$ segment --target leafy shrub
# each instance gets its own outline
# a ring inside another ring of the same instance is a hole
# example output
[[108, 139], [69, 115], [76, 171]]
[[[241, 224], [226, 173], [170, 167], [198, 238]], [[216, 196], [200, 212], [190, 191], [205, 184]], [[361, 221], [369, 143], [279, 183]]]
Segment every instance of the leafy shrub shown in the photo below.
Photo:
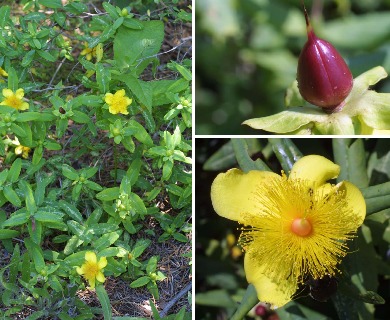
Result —
[[[0, 273], [1, 314], [6, 320], [29, 310], [30, 318], [91, 319], [102, 313], [106, 319], [111, 317], [110, 301], [97, 270], [106, 276], [120, 277], [133, 283], [143, 274], [149, 278], [148, 288], [155, 299], [159, 299], [158, 280], [166, 279], [159, 270], [158, 260], [150, 248], [164, 232], [165, 224], [160, 229], [160, 200], [170, 206], [170, 213], [175, 217], [180, 211], [180, 241], [184, 241], [190, 229], [183, 221], [191, 221], [191, 60], [188, 54], [178, 55], [176, 61], [161, 63], [160, 58], [171, 51], [160, 53], [165, 34], [163, 21], [180, 24], [191, 21], [191, 8], [172, 0], [161, 10], [156, 10], [155, 1], [147, 1], [148, 10], [143, 13], [144, 1], [135, 1], [132, 8], [115, 6], [107, 2], [100, 4], [78, 1], [40, 0], [0, 6], [0, 238], [3, 249]], [[89, 307], [75, 293], [89, 284], [79, 275], [80, 270], [87, 270], [82, 276], [96, 275], [96, 294], [103, 308]], [[182, 41], [177, 47], [187, 49], [190, 38]], [[86, 269], [94, 263], [100, 264], [99, 270]], [[148, 227], [149, 221], [157, 222], [153, 232]], [[91, 251], [96, 260], [91, 262]]]

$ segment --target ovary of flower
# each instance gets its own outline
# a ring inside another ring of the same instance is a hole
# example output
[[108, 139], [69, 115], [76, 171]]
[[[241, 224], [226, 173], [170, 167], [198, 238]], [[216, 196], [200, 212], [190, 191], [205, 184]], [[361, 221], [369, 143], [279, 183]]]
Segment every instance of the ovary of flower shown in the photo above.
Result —
[[4, 99], [0, 104], [1, 105], [5, 105], [14, 108], [18, 110], [25, 110], [29, 109], [29, 104], [26, 102], [22, 100], [24, 96], [24, 90], [22, 89], [17, 89], [15, 93], [11, 89], [4, 88], [2, 91], [3, 97], [4, 95]]
[[84, 264], [80, 267], [76, 267], [76, 272], [84, 277], [88, 282], [91, 288], [95, 288], [95, 284], [96, 280], [102, 283], [106, 280], [102, 271], [105, 266], [106, 268], [107, 262], [106, 257], [101, 257], [98, 262], [95, 252], [90, 251], [85, 252], [85, 260]]
[[237, 221], [245, 226], [238, 242], [245, 251], [244, 268], [248, 282], [255, 286], [259, 300], [270, 304], [274, 307], [282, 306], [291, 300], [299, 285], [309, 276], [316, 280], [328, 275], [334, 276], [339, 272], [337, 267], [347, 252], [347, 240], [353, 238], [357, 229], [363, 222], [366, 212], [365, 201], [359, 189], [346, 180], [334, 186], [326, 182], [338, 176], [340, 167], [322, 156], [311, 155], [302, 158], [295, 163], [288, 178], [284, 173], [280, 176], [272, 172], [252, 171], [245, 173], [235, 168], [217, 176], [211, 187], [211, 198], [214, 209], [220, 216]]
[[125, 95], [125, 91], [126, 90], [123, 89], [116, 91], [115, 94], [110, 93], [106, 93], [104, 99], [107, 104], [109, 107], [109, 112], [112, 114], [116, 114], [121, 113], [126, 115], [129, 114], [127, 110], [127, 107], [132, 103], [132, 99], [131, 99]]

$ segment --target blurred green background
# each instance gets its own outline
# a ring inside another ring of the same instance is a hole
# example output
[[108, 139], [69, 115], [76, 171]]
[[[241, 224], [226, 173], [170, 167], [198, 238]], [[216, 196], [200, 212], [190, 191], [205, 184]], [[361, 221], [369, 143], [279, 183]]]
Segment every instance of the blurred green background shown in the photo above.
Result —
[[[295, 80], [298, 56], [306, 40], [306, 27], [300, 0], [196, 0], [196, 105], [195, 112], [196, 134], [256, 134], [263, 133], [240, 124], [246, 119], [271, 115], [284, 110], [284, 96], [286, 88]], [[306, 0], [305, 3], [317, 36], [331, 42], [346, 60], [355, 77], [375, 66], [382, 65], [390, 74], [390, 0]], [[375, 89], [380, 92], [390, 92], [390, 78], [381, 81]]]
[[[243, 254], [236, 244], [240, 232], [238, 223], [221, 217], [216, 214], [211, 204], [210, 195], [210, 187], [217, 174], [238, 166], [230, 139], [208, 138], [197, 138], [195, 145], [195, 216], [195, 315], [198, 320], [227, 320], [240, 302], [248, 285], [246, 281], [243, 266]], [[384, 320], [389, 319], [390, 305], [390, 209], [385, 209], [380, 212], [372, 214], [365, 222], [366, 229], [372, 234], [372, 240], [366, 246], [373, 248], [372, 253], [380, 263], [381, 269], [377, 269], [376, 264], [371, 257], [365, 256], [363, 264], [355, 265], [365, 280], [366, 290], [374, 290], [386, 300], [386, 305], [368, 305], [374, 316], [368, 315], [363, 320], [379, 319]], [[345, 139], [345, 143], [350, 150], [361, 148], [364, 154], [363, 159], [356, 157], [352, 160], [356, 163], [363, 163], [367, 168], [368, 185], [374, 185], [390, 181], [390, 139], [381, 139]], [[263, 317], [263, 320], [301, 320], [305, 319], [316, 320], [339, 319], [331, 299], [326, 302], [319, 302], [309, 297], [302, 297], [281, 308], [273, 316]], [[270, 167], [273, 172], [280, 173], [282, 169], [267, 139], [245, 139], [248, 144], [248, 153], [253, 160], [261, 159]], [[293, 141], [303, 155], [314, 154], [323, 155], [334, 162], [332, 139], [324, 138], [294, 138]], [[356, 314], [356, 318], [351, 315], [350, 319], [358, 319]], [[370, 279], [371, 285], [366, 277]], [[360, 251], [364, 251], [361, 246]]]

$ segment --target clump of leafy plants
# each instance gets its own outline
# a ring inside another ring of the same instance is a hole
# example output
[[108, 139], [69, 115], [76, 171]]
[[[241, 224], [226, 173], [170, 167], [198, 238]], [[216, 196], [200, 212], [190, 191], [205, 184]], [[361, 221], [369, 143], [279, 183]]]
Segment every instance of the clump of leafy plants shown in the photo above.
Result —
[[[129, 7], [122, 3], [48, 0], [26, 1], [5, 4], [0, 7], [0, 245], [2, 253], [0, 267], [0, 314], [5, 320], [21, 316], [33, 319], [78, 319], [113, 318], [107, 284], [113, 279], [124, 281], [129, 289], [146, 285], [155, 304], [160, 299], [159, 282], [168, 280], [152, 244], [168, 240], [177, 246], [187, 245], [190, 251], [191, 195], [191, 80], [190, 37], [180, 40], [175, 49], [161, 50], [166, 35], [164, 22], [185, 26], [190, 30], [191, 6], [186, 2], [169, 1], [161, 8], [150, 0], [144, 13], [140, 1]], [[166, 227], [160, 218], [169, 211], [169, 217], [183, 224], [174, 226], [181, 232], [179, 237], [162, 238]], [[80, 292], [88, 292], [99, 299], [100, 306], [96, 307], [85, 302]], [[178, 319], [188, 318], [191, 314], [185, 308], [177, 312]]]

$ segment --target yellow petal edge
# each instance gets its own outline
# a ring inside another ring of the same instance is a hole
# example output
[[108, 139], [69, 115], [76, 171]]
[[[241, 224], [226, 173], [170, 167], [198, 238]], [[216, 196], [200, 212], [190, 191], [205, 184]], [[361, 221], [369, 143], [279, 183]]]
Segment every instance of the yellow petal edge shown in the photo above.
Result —
[[258, 212], [257, 202], [253, 200], [258, 185], [264, 183], [270, 179], [281, 179], [281, 177], [273, 172], [263, 171], [251, 171], [245, 173], [238, 169], [232, 169], [224, 173], [220, 173], [215, 179], [211, 187], [211, 198], [213, 207], [217, 214], [228, 219], [243, 223], [242, 215], [249, 212]]

